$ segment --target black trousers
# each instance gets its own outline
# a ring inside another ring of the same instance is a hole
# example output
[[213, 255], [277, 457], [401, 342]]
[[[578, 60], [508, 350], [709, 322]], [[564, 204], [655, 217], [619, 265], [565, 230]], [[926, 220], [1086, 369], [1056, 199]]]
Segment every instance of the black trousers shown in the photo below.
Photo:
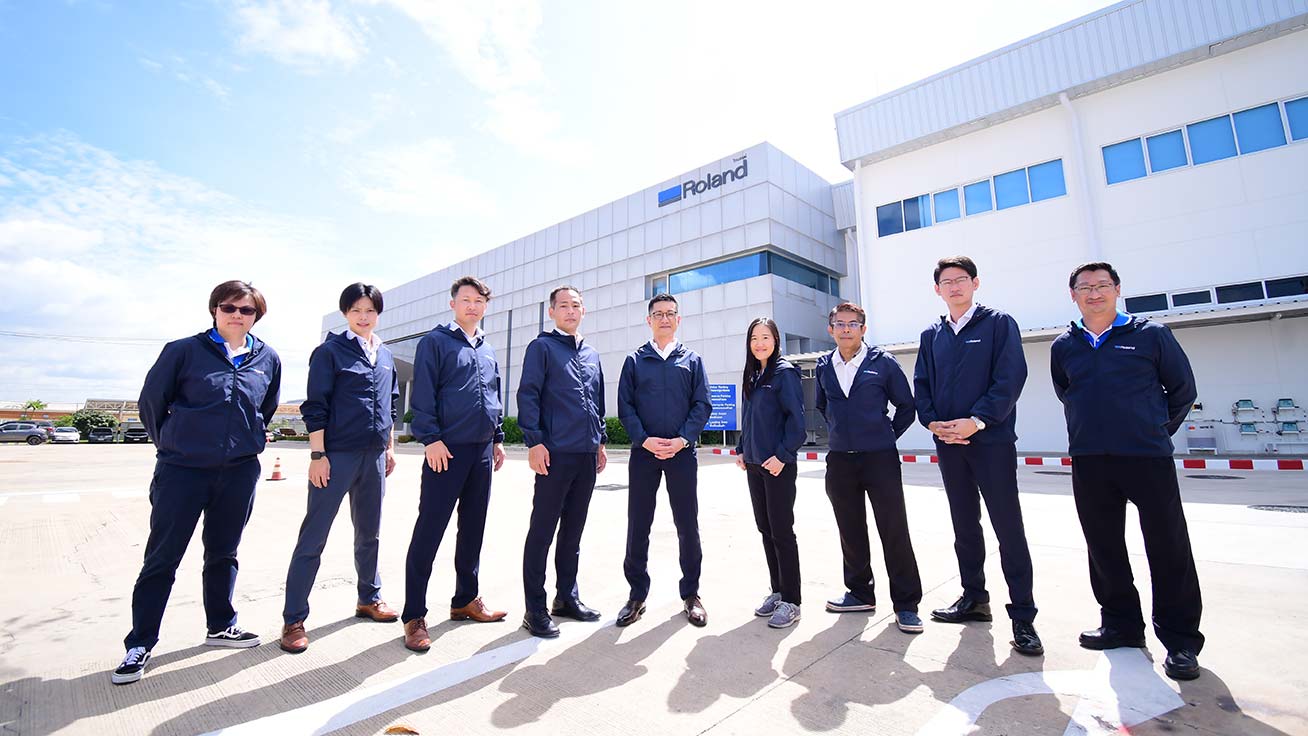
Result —
[[981, 503], [983, 499], [998, 541], [1001, 566], [1009, 591], [1008, 616], [1014, 620], [1033, 622], [1037, 612], [1034, 602], [1032, 562], [1025, 533], [1018, 492], [1015, 443], [953, 445], [936, 442], [940, 470], [949, 504], [955, 537], [955, 548], [964, 595], [980, 602], [989, 602], [990, 597], [985, 584], [984, 564], [986, 552], [981, 520]]
[[634, 447], [630, 453], [629, 472], [628, 530], [624, 572], [631, 587], [630, 599], [643, 601], [648, 597], [651, 581], [647, 570], [649, 538], [656, 508], [656, 500], [661, 478], [665, 478], [669, 501], [679, 541], [679, 558], [682, 574], [679, 586], [680, 596], [683, 600], [698, 594], [702, 555], [697, 519], [697, 457], [689, 447], [666, 460], [660, 460], [644, 448]]
[[922, 595], [922, 588], [906, 516], [900, 461], [896, 449], [873, 452], [831, 452], [827, 454], [826, 491], [832, 505], [840, 537], [846, 587], [859, 599], [870, 604], [876, 603], [865, 498], [870, 500], [885, 559], [892, 603], [896, 612], [904, 611], [917, 612]]
[[555, 546], [556, 596], [564, 600], [578, 598], [577, 576], [579, 563], [579, 548], [596, 479], [597, 453], [551, 453], [549, 475], [535, 475], [533, 504], [523, 557], [523, 579], [526, 608], [528, 612], [546, 612], [545, 578], [549, 549], [557, 528], [557, 541]]
[[800, 563], [796, 536], [794, 532], [794, 508], [796, 493], [797, 464], [792, 462], [785, 465], [779, 476], [774, 476], [758, 464], [746, 464], [747, 481], [757, 527], [761, 535], [769, 572], [771, 592], [781, 594], [783, 601], [796, 605], [801, 605]]
[[1124, 537], [1126, 502], [1136, 504], [1152, 581], [1154, 630], [1169, 652], [1185, 649], [1199, 652], [1205, 640], [1199, 629], [1202, 607], [1200, 588], [1180, 497], [1174, 463], [1172, 457], [1130, 457], [1097, 455], [1072, 457], [1072, 478], [1075, 503], [1087, 544], [1092, 588], [1101, 609], [1101, 623], [1131, 633], [1143, 633], [1144, 625], [1139, 596], [1135, 586]]

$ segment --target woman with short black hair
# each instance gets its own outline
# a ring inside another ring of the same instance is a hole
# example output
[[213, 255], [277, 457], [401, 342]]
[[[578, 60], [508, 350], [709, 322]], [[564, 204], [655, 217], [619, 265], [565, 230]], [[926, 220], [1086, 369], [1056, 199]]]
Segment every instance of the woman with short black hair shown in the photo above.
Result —
[[257, 456], [265, 447], [265, 434], [278, 406], [282, 364], [276, 352], [249, 332], [267, 312], [267, 304], [260, 291], [245, 281], [227, 281], [212, 289], [208, 304], [214, 327], [197, 335], [168, 343], [146, 377], [138, 404], [139, 416], [156, 448], [157, 461], [150, 489], [151, 515], [142, 568], [135, 585], [132, 601], [133, 628], [124, 641], [128, 653], [110, 678], [116, 685], [139, 681], [157, 641], [161, 620], [180, 563], [202, 514], [204, 518], [203, 600], [207, 622], [206, 645], [241, 648], [258, 646], [259, 636], [239, 628], [232, 600], [238, 566], [236, 556], [241, 536], [253, 508], [254, 493], [261, 469]]

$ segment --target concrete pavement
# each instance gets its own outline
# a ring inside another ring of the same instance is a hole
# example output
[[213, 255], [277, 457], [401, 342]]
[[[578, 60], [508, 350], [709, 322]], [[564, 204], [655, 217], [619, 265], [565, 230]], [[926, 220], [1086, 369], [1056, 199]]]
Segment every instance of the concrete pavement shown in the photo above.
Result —
[[[922, 636], [901, 634], [887, 605], [871, 614], [827, 614], [821, 602], [841, 589], [839, 546], [818, 463], [802, 463], [796, 515], [804, 580], [804, 618], [792, 629], [773, 631], [751, 613], [766, 591], [766, 570], [741, 473], [725, 458], [701, 458], [700, 522], [705, 548], [703, 594], [710, 625], [700, 630], [685, 623], [676, 594], [676, 536], [663, 496], [649, 553], [654, 584], [646, 617], [625, 630], [611, 624], [627, 593], [621, 569], [625, 533], [626, 471], [620, 452], [599, 479], [582, 548], [582, 599], [605, 614], [601, 624], [564, 623], [561, 639], [543, 643], [522, 632], [521, 555], [531, 497], [531, 474], [519, 452], [496, 477], [481, 573], [485, 600], [511, 614], [498, 625], [444, 621], [452, 583], [452, 527], [436, 561], [429, 603], [434, 646], [425, 656], [403, 649], [400, 626], [353, 619], [354, 587], [348, 514], [339, 515], [311, 601], [310, 650], [298, 656], [276, 648], [286, 567], [304, 507], [307, 454], [302, 446], [278, 442], [263, 457], [265, 479], [277, 454], [289, 481], [263, 482], [242, 547], [236, 602], [242, 626], [262, 634], [266, 644], [250, 651], [204, 648], [197, 538], [182, 565], [151, 664], [142, 682], [117, 688], [108, 682], [130, 622], [130, 596], [148, 528], [152, 446], [0, 447], [0, 722], [0, 732], [21, 734], [376, 733], [400, 723], [423, 733], [749, 733], [1008, 734], [1131, 733], [1308, 734], [1308, 680], [1300, 663], [1308, 656], [1308, 515], [1248, 509], [1262, 503], [1308, 506], [1308, 474], [1224, 471], [1234, 479], [1181, 478], [1205, 600], [1203, 677], [1180, 685], [1160, 676], [1164, 650], [1149, 633], [1150, 650], [1103, 654], [1078, 648], [1075, 635], [1098, 624], [1067, 476], [1022, 468], [1023, 506], [1036, 569], [1037, 623], [1048, 654], [1032, 660], [1010, 652], [1008, 621], [960, 626], [928, 623]], [[935, 466], [905, 466], [908, 510], [926, 595], [921, 612], [952, 602], [959, 592], [947, 508]], [[420, 456], [405, 451], [389, 486], [382, 535], [383, 596], [397, 608], [403, 604], [403, 560], [416, 510]], [[1148, 574], [1136, 521], [1127, 517], [1137, 581], [1148, 610]], [[987, 567], [997, 614], [1006, 596], [993, 539]]]

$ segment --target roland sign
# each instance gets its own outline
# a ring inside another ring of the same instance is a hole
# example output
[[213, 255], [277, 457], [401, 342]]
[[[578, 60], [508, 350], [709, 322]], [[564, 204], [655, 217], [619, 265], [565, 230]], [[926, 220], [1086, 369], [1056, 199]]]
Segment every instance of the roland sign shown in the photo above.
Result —
[[678, 185], [663, 190], [658, 193], [658, 206], [661, 207], [710, 190], [718, 188], [727, 183], [740, 180], [748, 176], [748, 161], [745, 155], [732, 159], [736, 166], [718, 173], [709, 174], [705, 178], [688, 180]]

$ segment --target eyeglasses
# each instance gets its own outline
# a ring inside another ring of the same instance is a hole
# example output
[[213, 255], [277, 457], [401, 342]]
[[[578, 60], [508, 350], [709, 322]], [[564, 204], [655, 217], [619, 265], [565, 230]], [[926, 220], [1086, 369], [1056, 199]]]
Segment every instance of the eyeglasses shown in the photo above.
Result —
[[655, 321], [670, 320], [675, 319], [679, 314], [675, 311], [667, 311], [665, 312], [662, 311], [658, 312], [653, 312], [648, 315]]
[[1116, 285], [1110, 282], [1100, 283], [1101, 284], [1089, 285], [1085, 284], [1076, 286], [1073, 291], [1082, 296], [1087, 296], [1093, 293], [1101, 294], [1110, 292], [1114, 289]]
[[863, 326], [862, 322], [855, 321], [849, 322], [841, 321], [837, 321], [830, 324], [836, 330], [857, 330]]
[[245, 306], [238, 307], [231, 304], [224, 303], [217, 306], [218, 310], [226, 314], [232, 314], [239, 311], [243, 316], [252, 316], [257, 313], [257, 309], [253, 307]]
[[967, 276], [950, 279], [945, 279], [938, 282], [939, 286], [948, 288], [954, 286], [963, 284], [972, 281], [972, 277]]

